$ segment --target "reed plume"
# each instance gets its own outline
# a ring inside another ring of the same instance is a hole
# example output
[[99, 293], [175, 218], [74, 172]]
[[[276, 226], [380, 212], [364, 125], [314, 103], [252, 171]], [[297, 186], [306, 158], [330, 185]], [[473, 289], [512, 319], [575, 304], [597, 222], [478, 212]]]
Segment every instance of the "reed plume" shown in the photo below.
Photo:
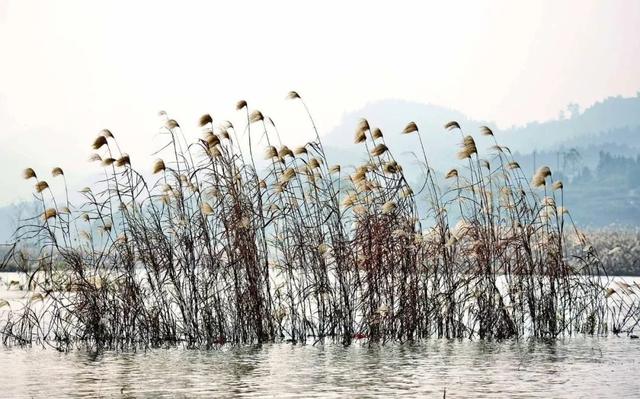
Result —
[[94, 150], [97, 150], [101, 148], [102, 146], [107, 145], [107, 140], [104, 135], [99, 135], [94, 141], [92, 146]]
[[456, 129], [460, 129], [460, 126], [458, 122], [454, 121], [450, 121], [444, 125], [445, 129], [450, 131]]
[[59, 175], [64, 175], [64, 174], [63, 170], [59, 167], [54, 167], [52, 170], [51, 175], [52, 173], [52, 177], [61, 176]]
[[265, 150], [265, 154], [264, 158], [267, 160], [278, 157], [278, 150], [273, 146], [268, 146]]
[[462, 148], [458, 153], [458, 157], [459, 159], [463, 159], [470, 158], [473, 154], [477, 154], [477, 148], [474, 140], [472, 136], [465, 136], [463, 140]]
[[300, 98], [299, 94], [295, 91], [290, 91], [287, 96], [286, 98], [289, 99], [298, 99]]
[[[23, 345], [44, 342], [63, 350], [82, 344], [98, 349], [154, 348], [179, 345], [202, 348], [281, 341], [317, 343], [332, 339], [345, 345], [364, 338], [370, 342], [411, 341], [430, 337], [480, 339], [543, 338], [630, 330], [640, 317], [640, 308], [631, 301], [621, 312], [618, 300], [633, 287], [617, 287], [608, 293], [602, 261], [564, 207], [564, 188], [558, 180], [542, 196], [530, 187], [508, 148], [498, 145], [495, 132], [484, 126], [479, 131], [494, 142], [492, 158], [482, 159], [473, 137], [464, 135], [460, 155], [464, 161], [447, 172], [444, 179], [455, 179], [450, 186], [434, 176], [416, 123], [407, 124], [401, 134], [415, 134], [422, 150], [422, 181], [405, 174], [379, 129], [372, 129], [365, 118], [357, 123], [354, 142], [360, 143], [364, 160], [342, 177], [340, 165], [329, 165], [314, 124], [315, 140], [293, 150], [273, 137], [275, 124], [268, 117], [260, 138], [266, 141], [266, 161], [258, 169], [252, 155], [242, 155], [241, 144], [230, 142], [237, 129], [228, 121], [215, 128], [209, 113], [199, 119], [203, 137], [191, 143], [175, 130], [179, 125], [162, 112], [162, 139], [151, 179], [131, 166], [129, 155], [121, 151], [112, 135], [102, 132], [92, 145], [95, 150], [114, 144], [89, 159], [126, 169], [101, 168], [102, 179], [81, 191], [84, 203], [73, 206], [58, 200], [46, 182], [37, 181], [35, 197], [41, 207], [16, 233], [17, 238], [38, 240], [38, 272], [45, 275], [40, 287], [43, 317], [34, 320], [31, 313], [10, 314], [10, 323], [0, 320], [2, 342]], [[250, 112], [244, 100], [235, 105], [248, 114], [243, 127], [250, 141], [255, 136], [251, 125], [266, 118], [258, 111]], [[531, 186], [544, 187], [552, 171], [545, 166], [535, 173]], [[611, 249], [605, 255], [617, 260], [621, 250]], [[32, 168], [22, 173], [26, 179], [37, 178]], [[458, 122], [448, 122], [446, 130], [460, 129]], [[303, 100], [295, 91], [286, 98]]]
[[532, 181], [532, 185], [537, 188], [546, 185], [546, 180], [550, 175], [551, 177], [551, 172], [550, 168], [546, 166], [541, 166], [536, 172], [533, 177]]
[[165, 127], [171, 130], [180, 127], [180, 126], [176, 120], [172, 119], [168, 119], [165, 123]]
[[418, 132], [418, 128], [415, 122], [409, 122], [405, 127], [402, 132], [404, 134], [409, 134], [414, 132]]
[[38, 181], [35, 186], [37, 192], [40, 193], [49, 188], [49, 186], [47, 182], [45, 181]]
[[493, 136], [493, 132], [489, 127], [485, 126], [481, 126], [480, 129], [481, 134], [487, 136]]
[[27, 180], [31, 178], [37, 178], [35, 171], [31, 168], [25, 168], [23, 172], [23, 178]]
[[154, 162], [152, 170], [153, 174], [156, 174], [162, 171], [165, 171], [166, 167], [164, 162], [162, 159], [158, 159]]
[[44, 221], [45, 220], [46, 220], [57, 217], [58, 214], [55, 208], [49, 208], [45, 210], [42, 216]]
[[239, 111], [247, 107], [247, 102], [243, 100], [239, 100], [236, 104], [235, 108]]
[[213, 120], [210, 114], [205, 114], [200, 117], [199, 122], [200, 127], [203, 127], [213, 123]]
[[378, 157], [385, 153], [388, 149], [386, 145], [382, 144], [377, 144], [371, 152], [372, 155]]
[[99, 133], [106, 138], [110, 138], [114, 139], [114, 135], [112, 133], [109, 129], [104, 129]]
[[366, 132], [370, 130], [369, 124], [367, 120], [363, 118], [359, 122], [356, 128], [355, 133], [354, 143], [357, 144], [361, 143], [366, 141]]
[[119, 167], [123, 167], [129, 165], [130, 165], [130, 159], [129, 155], [125, 153], [115, 161], [115, 165]]
[[260, 111], [256, 110], [255, 110], [251, 112], [249, 119], [251, 123], [259, 122], [264, 120], [264, 116], [263, 115]]

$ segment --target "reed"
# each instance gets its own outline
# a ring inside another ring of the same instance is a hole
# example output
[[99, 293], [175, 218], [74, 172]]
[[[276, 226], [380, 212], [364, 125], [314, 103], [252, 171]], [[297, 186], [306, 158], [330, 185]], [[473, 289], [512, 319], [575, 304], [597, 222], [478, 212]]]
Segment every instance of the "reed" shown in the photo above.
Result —
[[[198, 120], [204, 138], [186, 144], [179, 123], [165, 116], [162, 157], [147, 168], [155, 177], [149, 182], [121, 150], [114, 135], [106, 129], [92, 142], [94, 166], [103, 170], [104, 179], [81, 192], [85, 202], [77, 206], [55, 198], [47, 183], [39, 180], [35, 188], [43, 213], [25, 222], [15, 236], [40, 243], [39, 252], [23, 267], [39, 295], [0, 323], [4, 343], [24, 344], [43, 343], [63, 349], [76, 345], [119, 349], [176, 345], [210, 348], [226, 343], [238, 344], [280, 341], [313, 342], [329, 339], [347, 344], [366, 337], [370, 342], [407, 341], [431, 337], [502, 339], [527, 336], [552, 338], [563, 335], [619, 332], [638, 323], [638, 305], [622, 317], [614, 293], [607, 291], [606, 274], [596, 253], [578, 232], [561, 200], [562, 182], [546, 186], [552, 171], [544, 166], [530, 179], [524, 175], [506, 147], [499, 146], [494, 132], [484, 126], [479, 132], [495, 141], [490, 159], [481, 159], [476, 142], [457, 122], [446, 123], [445, 130], [460, 130], [462, 141], [455, 168], [447, 173], [444, 187], [431, 170], [418, 125], [411, 121], [400, 133], [408, 140], [418, 140], [422, 151], [424, 184], [412, 188], [380, 131], [363, 119], [355, 129], [355, 144], [361, 146], [365, 161], [352, 169], [329, 164], [317, 131], [315, 140], [293, 150], [279, 142], [273, 121], [240, 100], [235, 109], [245, 114], [250, 154], [242, 154], [233, 126], [228, 121], [216, 128], [209, 113]], [[265, 158], [269, 164], [263, 171], [256, 170], [253, 146], [261, 136], [266, 142]], [[23, 177], [37, 179], [35, 170], [28, 168]], [[299, 93], [290, 92], [288, 99], [302, 101]], [[65, 175], [54, 168], [54, 176]]]

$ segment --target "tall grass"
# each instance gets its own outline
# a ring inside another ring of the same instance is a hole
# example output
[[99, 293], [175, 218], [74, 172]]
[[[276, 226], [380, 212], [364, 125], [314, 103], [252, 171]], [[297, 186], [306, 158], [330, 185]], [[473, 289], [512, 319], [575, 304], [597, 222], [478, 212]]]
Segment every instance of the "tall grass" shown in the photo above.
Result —
[[[480, 129], [495, 145], [481, 158], [474, 139], [455, 122], [445, 124], [446, 134], [460, 134], [459, 166], [446, 174], [446, 187], [431, 168], [419, 127], [411, 121], [400, 134], [416, 144], [424, 181], [412, 188], [380, 131], [363, 119], [356, 128], [355, 141], [367, 159], [353, 169], [329, 164], [317, 131], [315, 140], [293, 150], [281, 143], [273, 123], [241, 100], [236, 108], [247, 118], [240, 131], [227, 121], [217, 127], [209, 114], [200, 118], [203, 138], [188, 144], [177, 121], [164, 116], [162, 158], [141, 170], [152, 170], [157, 178], [149, 180], [120, 149], [116, 137], [106, 129], [94, 140], [92, 160], [105, 176], [92, 187], [83, 189], [84, 204], [72, 207], [68, 195], [56, 199], [48, 184], [66, 184], [62, 169], [54, 169], [51, 183], [29, 168], [24, 177], [37, 183], [35, 196], [43, 212], [20, 227], [16, 236], [41, 243], [36, 271], [29, 271], [29, 283], [42, 294], [19, 312], [12, 312], [0, 326], [5, 343], [46, 343], [62, 348], [79, 343], [101, 348], [156, 347], [181, 343], [193, 347], [280, 341], [315, 342], [328, 339], [346, 344], [365, 337], [372, 342], [407, 341], [430, 337], [503, 339], [522, 336], [547, 337], [584, 333], [601, 335], [610, 329], [612, 313], [605, 281], [591, 276], [605, 275], [596, 253], [578, 233], [563, 203], [563, 184], [553, 181], [549, 168], [541, 168], [532, 179], [524, 175], [506, 147], [500, 145], [489, 128]], [[264, 152], [269, 167], [257, 171], [255, 155]], [[237, 138], [248, 133], [249, 146], [243, 154]], [[576, 253], [568, 253], [567, 239], [580, 241]], [[293, 91], [288, 98], [304, 104], [301, 97]], [[255, 148], [260, 139], [267, 145], [266, 150]]]

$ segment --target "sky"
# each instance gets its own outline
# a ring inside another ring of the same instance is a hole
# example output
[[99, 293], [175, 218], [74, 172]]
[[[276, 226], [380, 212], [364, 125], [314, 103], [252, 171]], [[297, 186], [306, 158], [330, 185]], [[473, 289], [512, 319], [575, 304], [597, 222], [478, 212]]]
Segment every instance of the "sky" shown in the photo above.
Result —
[[491, 121], [502, 127], [555, 118], [571, 102], [585, 107], [611, 95], [632, 96], [640, 89], [640, 1], [620, 1], [365, 1], [223, 1], [56, 1], [0, 0], [0, 166], [3, 170], [0, 206], [29, 198], [33, 185], [20, 179], [21, 170], [28, 166], [44, 172], [61, 165], [72, 183], [84, 183], [92, 168], [86, 161], [94, 137], [102, 128], [109, 128], [141, 168], [150, 161], [158, 139], [158, 111], [164, 110], [194, 136], [198, 136], [197, 119], [204, 113], [211, 113], [215, 120], [238, 118], [233, 106], [242, 98], [274, 119], [285, 141], [300, 141], [311, 136], [300, 105], [284, 100], [288, 90], [296, 90], [305, 98], [322, 133], [330, 132], [344, 114], [377, 100], [393, 98], [441, 105], [456, 109], [473, 118]]

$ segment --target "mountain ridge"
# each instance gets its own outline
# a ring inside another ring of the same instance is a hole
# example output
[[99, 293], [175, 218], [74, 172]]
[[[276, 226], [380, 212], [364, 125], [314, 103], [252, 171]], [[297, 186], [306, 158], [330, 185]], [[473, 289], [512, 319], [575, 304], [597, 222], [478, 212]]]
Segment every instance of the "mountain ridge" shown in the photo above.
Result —
[[[472, 134], [478, 143], [481, 155], [486, 154], [486, 148], [494, 143], [479, 134], [480, 126], [486, 125], [493, 129], [499, 144], [510, 146], [528, 175], [537, 164], [548, 163], [553, 169], [563, 163], [560, 158], [566, 149], [575, 148], [583, 153], [582, 167], [596, 168], [600, 152], [629, 157], [640, 155], [640, 91], [635, 97], [609, 96], [580, 112], [574, 107], [569, 107], [572, 112], [569, 118], [530, 123], [499, 130], [493, 122], [472, 119], [461, 112], [447, 107], [404, 100], [389, 99], [372, 102], [355, 111], [345, 113], [340, 124], [322, 137], [330, 163], [338, 163], [346, 167], [356, 165], [366, 154], [363, 145], [353, 143], [354, 131], [360, 118], [366, 118], [372, 127], [382, 128], [385, 141], [410, 178], [417, 179], [421, 169], [413, 167], [421, 157], [419, 143], [413, 135], [402, 135], [401, 131], [409, 121], [415, 121], [420, 130], [431, 166], [441, 173], [457, 164], [455, 156], [460, 142], [460, 133], [447, 131], [444, 126], [448, 121], [455, 120], [460, 124], [465, 134]], [[30, 203], [17, 203], [0, 207], [0, 243], [9, 241], [19, 218]], [[636, 212], [636, 198], [623, 198], [619, 214], [624, 215], [624, 209], [631, 209], [639, 215], [636, 221], [640, 222], [640, 212]], [[591, 208], [579, 211], [583, 218], [583, 222], [590, 223], [589, 215]], [[579, 188], [575, 192], [589, 196], [587, 188]], [[629, 222], [636, 223], [635, 215]], [[569, 184], [568, 193], [572, 190]]]

